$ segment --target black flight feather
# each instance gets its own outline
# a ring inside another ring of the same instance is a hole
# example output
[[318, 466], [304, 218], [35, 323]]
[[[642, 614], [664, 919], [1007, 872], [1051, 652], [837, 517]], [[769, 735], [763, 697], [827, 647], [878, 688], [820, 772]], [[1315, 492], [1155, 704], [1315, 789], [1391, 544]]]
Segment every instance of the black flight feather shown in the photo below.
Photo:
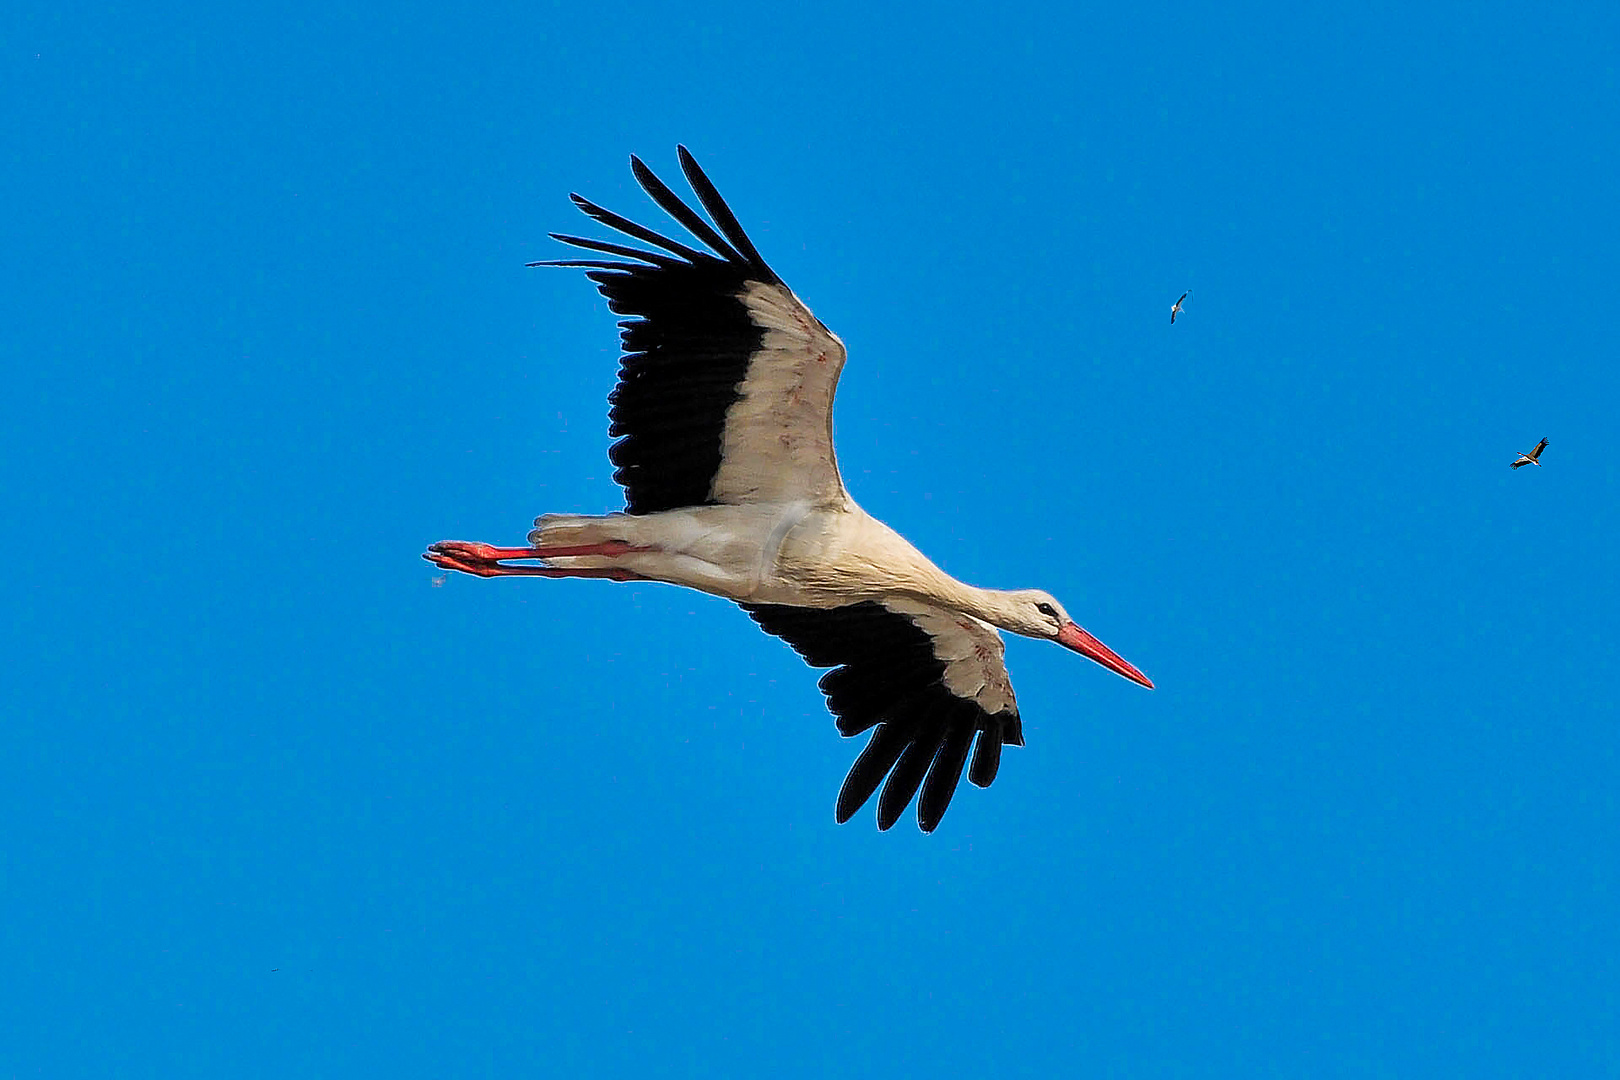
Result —
[[946, 718], [935, 713], [923, 720], [915, 737], [897, 761], [885, 785], [879, 800], [878, 813], [878, 828], [885, 831], [894, 824], [916, 793], [947, 732]]
[[922, 832], [931, 832], [937, 827], [957, 788], [974, 734], [974, 728], [968, 723], [959, 723], [952, 726], [934, 758], [923, 784], [921, 796], [918, 803], [918, 822]]
[[693, 263], [715, 258], [713, 256], [673, 240], [589, 201], [575, 193], [569, 197], [582, 212], [601, 223], [642, 241], [665, 249]]
[[844, 823], [865, 804], [909, 744], [908, 734], [900, 728], [889, 724], [880, 724], [847, 775], [838, 796], [835, 816], [838, 823]]
[[980, 729], [970, 765], [969, 779], [976, 786], [986, 789], [994, 780], [998, 771], [1003, 741], [999, 731], [991, 729]]
[[779, 280], [757, 251], [728, 205], [685, 146], [677, 146], [677, 153], [683, 172], [706, 211], [731, 243], [766, 281]]
[[689, 231], [729, 262], [746, 263], [745, 259], [718, 233], [693, 210], [688, 206], [637, 157], [632, 155], [631, 159], [632, 171], [643, 188], [654, 201]]
[[[679, 265], [682, 261], [675, 257], [619, 244], [554, 232], [549, 234], [552, 239], [574, 246], [640, 260], [653, 265], [664, 267]], [[558, 261], [552, 260], [527, 264], [531, 266], [550, 265], [561, 265]], [[638, 268], [633, 264], [616, 263], [612, 265], [628, 270], [632, 270]]]

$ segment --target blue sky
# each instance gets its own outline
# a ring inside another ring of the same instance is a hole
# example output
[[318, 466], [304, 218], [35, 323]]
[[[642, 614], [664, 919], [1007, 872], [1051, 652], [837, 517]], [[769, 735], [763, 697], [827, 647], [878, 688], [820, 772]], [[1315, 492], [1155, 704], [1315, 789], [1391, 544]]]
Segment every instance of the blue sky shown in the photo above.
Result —
[[[1009, 6], [963, 15], [886, 5], [487, 5], [474, 16], [443, 6], [291, 5], [267, 9], [26, 4], [3, 17], [5, 319], [0, 321], [0, 509], [14, 563], [0, 582], [6, 753], [0, 755], [0, 942], [10, 990], [0, 1076], [991, 1075], [1211, 1076], [1610, 1075], [1619, 1072], [1614, 537], [1620, 530], [1614, 326], [1619, 19], [1602, 5]], [[1007, 651], [1028, 734], [990, 791], [963, 788], [936, 835], [831, 820], [834, 794], [859, 744], [838, 738], [808, 669], [728, 604], [659, 586], [433, 578], [419, 550], [445, 537], [519, 543], [536, 512], [617, 509], [604, 450], [617, 338], [604, 304], [577, 272], [524, 269], [557, 252], [546, 231], [588, 231], [568, 191], [655, 222], [626, 165], [632, 151], [675, 180], [674, 144], [690, 145], [774, 267], [850, 347], [836, 425], [852, 493], [957, 576], [981, 585], [1045, 588], [1159, 685], [1151, 694], [1050, 645], [1015, 639]], [[1546, 435], [1545, 468], [1509, 471], [1508, 461]]]

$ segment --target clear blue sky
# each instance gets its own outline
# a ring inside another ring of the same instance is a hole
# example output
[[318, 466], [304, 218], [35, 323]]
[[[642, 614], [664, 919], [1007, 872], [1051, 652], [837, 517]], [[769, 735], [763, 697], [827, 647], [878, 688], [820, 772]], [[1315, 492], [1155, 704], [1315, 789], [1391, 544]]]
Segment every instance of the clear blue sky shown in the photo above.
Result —
[[[881, 5], [640, 4], [350, 5], [25, 5], [4, 15], [0, 507], [12, 567], [0, 580], [0, 954], [5, 957], [0, 1077], [982, 1076], [1584, 1076], [1620, 1073], [1615, 537], [1620, 534], [1615, 285], [1619, 18], [1603, 4], [1012, 6], [965, 16]], [[838, 738], [808, 668], [728, 604], [659, 586], [456, 579], [434, 589], [421, 547], [444, 537], [520, 543], [536, 512], [615, 510], [604, 417], [618, 350], [611, 315], [578, 272], [523, 268], [558, 251], [547, 230], [589, 231], [567, 192], [653, 219], [626, 166], [632, 151], [674, 180], [676, 142], [691, 146], [776, 269], [851, 348], [836, 423], [852, 493], [957, 576], [982, 585], [1045, 588], [1159, 685], [1151, 694], [1049, 644], [1013, 640], [1008, 655], [1028, 734], [989, 792], [964, 787], [937, 834], [832, 822], [833, 798], [859, 743]], [[1508, 461], [1546, 435], [1545, 468], [1509, 471]]]

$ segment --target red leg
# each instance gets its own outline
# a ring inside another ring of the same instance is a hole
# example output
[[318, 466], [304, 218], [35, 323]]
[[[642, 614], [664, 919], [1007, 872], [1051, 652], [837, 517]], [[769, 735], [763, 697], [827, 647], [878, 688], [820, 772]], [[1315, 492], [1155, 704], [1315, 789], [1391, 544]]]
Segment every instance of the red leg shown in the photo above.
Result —
[[612, 567], [571, 569], [529, 565], [505, 565], [501, 560], [522, 559], [539, 559], [573, 556], [614, 556], [652, 549], [632, 546], [616, 541], [577, 547], [535, 548], [500, 548], [477, 542], [446, 541], [431, 545], [423, 557], [437, 566], [482, 577], [515, 576], [603, 578], [620, 581], [641, 579], [633, 571]]
[[443, 556], [423, 555], [427, 559], [443, 569], [455, 570], [480, 577], [515, 576], [598, 578], [620, 581], [645, 580], [633, 572], [617, 568], [588, 568], [568, 569], [527, 565], [509, 566], [494, 563], [462, 564]]
[[519, 559], [543, 559], [574, 556], [598, 556], [613, 557], [630, 553], [654, 550], [649, 547], [637, 547], [618, 541], [609, 541], [597, 544], [568, 547], [517, 547], [503, 548], [477, 542], [445, 541], [430, 545], [429, 552], [447, 554], [464, 561], [492, 562]]

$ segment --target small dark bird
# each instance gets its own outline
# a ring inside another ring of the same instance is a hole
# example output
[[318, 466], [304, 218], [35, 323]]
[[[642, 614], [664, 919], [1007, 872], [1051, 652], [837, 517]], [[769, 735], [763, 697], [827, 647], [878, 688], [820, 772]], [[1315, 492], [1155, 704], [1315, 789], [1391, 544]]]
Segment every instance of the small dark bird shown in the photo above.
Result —
[[1543, 438], [1531, 452], [1521, 453], [1515, 461], [1511, 463], [1510, 468], [1517, 469], [1529, 464], [1540, 465], [1539, 457], [1548, 444], [1548, 438]]
[[1190, 294], [1190, 289], [1188, 292], [1184, 292], [1178, 300], [1173, 304], [1170, 315], [1170, 322], [1173, 326], [1177, 316], [1181, 312], [1184, 302]]

